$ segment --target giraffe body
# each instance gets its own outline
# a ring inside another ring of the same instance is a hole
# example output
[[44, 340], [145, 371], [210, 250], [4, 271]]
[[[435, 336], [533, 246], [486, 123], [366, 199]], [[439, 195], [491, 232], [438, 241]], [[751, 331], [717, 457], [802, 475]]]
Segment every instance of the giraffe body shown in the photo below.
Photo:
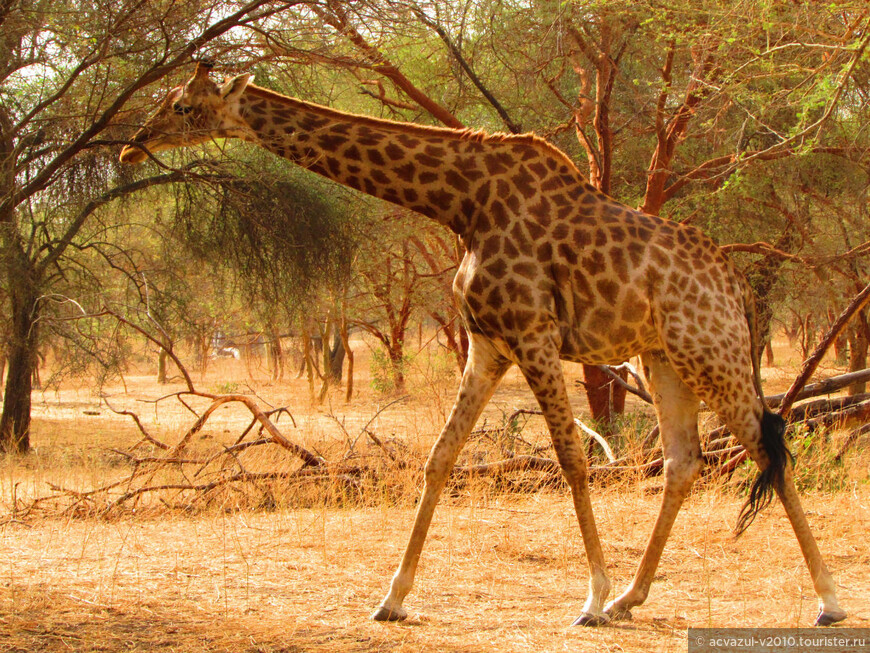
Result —
[[[245, 74], [217, 87], [202, 65], [186, 86], [175, 89], [122, 153], [121, 161], [140, 162], [151, 152], [223, 137], [246, 139], [340, 183], [416, 211], [449, 227], [460, 237], [466, 251], [453, 284], [454, 294], [470, 337], [469, 356], [454, 407], [426, 462], [424, 487], [409, 542], [389, 592], [373, 617], [380, 620], [400, 619], [437, 501], [460, 451], [476, 421], [507, 369], [516, 363], [534, 392], [548, 425], [558, 459], [573, 496], [590, 571], [589, 596], [577, 623], [593, 625], [628, 615], [646, 596], [671, 526], [702, 465], [697, 423], [700, 400], [717, 412], [763, 470], [776, 460], [768, 442], [782, 436], [769, 431], [752, 356], [752, 296], [744, 279], [720, 249], [699, 230], [629, 209], [593, 188], [564, 154], [535, 136], [504, 136], [404, 124], [343, 113], [253, 87]], [[665, 489], [661, 510], [633, 583], [615, 600], [605, 604], [610, 587], [589, 497], [584, 447], [576, 431], [561, 368], [561, 359], [591, 364], [617, 363], [640, 354], [653, 392], [665, 457]], [[785, 464], [776, 490], [792, 523], [820, 600], [819, 624], [827, 625], [846, 617], [837, 604], [833, 581], [811, 535], [788, 468]]]

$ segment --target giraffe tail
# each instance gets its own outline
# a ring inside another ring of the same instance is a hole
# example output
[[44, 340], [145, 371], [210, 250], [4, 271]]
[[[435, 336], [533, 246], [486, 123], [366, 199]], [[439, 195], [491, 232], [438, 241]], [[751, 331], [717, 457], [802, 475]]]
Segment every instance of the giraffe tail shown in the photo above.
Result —
[[768, 459], [768, 464], [758, 475], [752, 484], [748, 498], [741, 510], [735, 530], [735, 536], [742, 534], [751, 524], [758, 513], [770, 504], [775, 492], [783, 487], [786, 467], [794, 459], [785, 442], [786, 422], [780, 415], [770, 411], [765, 400], [761, 383], [755, 297], [749, 284], [741, 277], [743, 289], [744, 307], [750, 334], [750, 343], [754, 385], [762, 406], [762, 414], [760, 422], [760, 444]]

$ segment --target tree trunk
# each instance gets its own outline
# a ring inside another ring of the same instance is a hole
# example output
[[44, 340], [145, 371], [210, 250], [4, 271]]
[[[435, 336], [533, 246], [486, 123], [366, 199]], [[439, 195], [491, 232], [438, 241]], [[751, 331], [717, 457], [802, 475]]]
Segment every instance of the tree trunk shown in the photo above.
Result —
[[343, 375], [343, 367], [346, 351], [339, 327], [333, 332], [333, 345], [330, 351], [330, 363], [328, 373], [331, 380], [337, 383], [341, 383]]
[[[868, 353], [867, 323], [864, 311], [861, 311], [857, 316], [848, 332], [849, 356], [849, 372], [859, 371], [867, 368]], [[854, 396], [862, 394], [866, 391], [866, 382], [859, 382], [848, 387], [847, 396]]]
[[266, 347], [269, 362], [270, 378], [273, 381], [278, 381], [283, 378], [284, 368], [284, 351], [282, 346], [280, 334], [276, 330], [270, 332], [270, 339]]
[[[611, 378], [595, 366], [583, 364], [584, 383], [592, 417], [596, 422], [602, 434], [608, 434], [613, 432], [614, 422], [614, 417], [623, 414], [625, 405], [626, 391], [624, 387], [613, 382]], [[626, 372], [620, 372], [621, 377]]]
[[349, 343], [349, 336], [347, 320], [345, 315], [344, 306], [343, 308], [342, 319], [340, 324], [339, 333], [348, 362], [347, 370], [346, 393], [346, 403], [350, 402], [353, 394], [354, 372], [354, 355]]
[[766, 365], [769, 367], [773, 367], [775, 363], [774, 362], [774, 354], [772, 346], [772, 341], [768, 338], [764, 346]]
[[303, 354], [303, 370], [307, 370], [307, 375], [309, 398], [310, 405], [315, 405], [315, 391], [314, 387], [315, 383], [314, 359], [314, 355], [311, 336], [307, 328], [303, 328], [302, 334]]
[[[12, 312], [12, 330], [8, 344], [8, 373], [6, 379], [2, 414], [0, 414], [0, 451], [24, 453], [30, 450], [31, 396], [33, 375], [35, 367], [38, 338], [37, 303], [38, 293], [27, 261], [24, 265], [17, 265], [13, 262], [9, 265], [10, 301]], [[21, 259], [13, 253], [10, 258]]]
[[168, 383], [167, 372], [168, 354], [164, 349], [160, 349], [158, 356], [158, 363], [157, 382], [162, 385]]
[[406, 383], [404, 365], [403, 347], [401, 343], [389, 348], [388, 354], [392, 368], [394, 387], [396, 394], [400, 394], [404, 392]]

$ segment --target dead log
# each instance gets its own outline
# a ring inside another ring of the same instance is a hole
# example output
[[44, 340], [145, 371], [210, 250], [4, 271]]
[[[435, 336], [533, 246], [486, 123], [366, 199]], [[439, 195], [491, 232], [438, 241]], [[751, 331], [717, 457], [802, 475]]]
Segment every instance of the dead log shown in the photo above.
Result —
[[[870, 381], [870, 369], [866, 369], [832, 377], [816, 383], [803, 387], [796, 395], [792, 401], [798, 401], [804, 399], [833, 393], [857, 382]], [[787, 393], [783, 393], [766, 397], [768, 403], [771, 408], [776, 408], [781, 404]]]

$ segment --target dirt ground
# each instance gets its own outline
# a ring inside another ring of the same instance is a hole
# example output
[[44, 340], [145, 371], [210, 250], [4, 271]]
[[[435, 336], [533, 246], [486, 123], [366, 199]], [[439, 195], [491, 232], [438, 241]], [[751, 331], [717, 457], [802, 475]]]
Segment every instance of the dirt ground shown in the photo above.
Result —
[[[685, 651], [687, 627], [730, 626], [786, 627], [811, 625], [817, 612], [816, 597], [782, 507], [771, 506], [738, 541], [731, 535], [743, 498], [733, 486], [710, 484], [696, 488], [678, 517], [647, 602], [634, 610], [634, 619], [594, 629], [570, 627], [583, 605], [588, 577], [580, 535], [568, 495], [557, 489], [505, 496], [473, 484], [441, 502], [427, 541], [414, 588], [405, 602], [410, 619], [397, 625], [371, 622], [368, 616], [385, 594], [404, 547], [413, 517], [413, 501], [264, 511], [149, 512], [111, 520], [50, 517], [20, 520], [8, 508], [23, 497], [45, 492], [48, 481], [83, 488], [98, 484], [123, 466], [107, 449], [128, 447], [139, 437], [128, 419], [108, 413], [86, 385], [38, 396], [34, 432], [35, 455], [0, 467], [0, 651], [300, 652], [304, 651]], [[842, 625], [870, 628], [870, 489], [865, 446], [849, 455], [838, 491], [807, 491], [803, 503], [850, 617]], [[631, 580], [659, 507], [661, 478], [593, 488], [593, 501], [615, 594]], [[433, 383], [424, 375], [406, 404], [382, 415], [370, 426], [380, 434], [412, 441], [421, 450], [428, 448], [450, 406], [455, 381]], [[321, 446], [336, 437], [336, 418], [349, 432], [368, 421], [382, 400], [369, 393], [362, 376], [360, 396], [353, 404], [295, 409], [296, 427], [284, 426], [289, 437]], [[142, 403], [164, 392], [147, 377], [130, 377], [112, 391], [115, 404], [137, 409], [157, 436], [170, 438], [191, 419], [181, 410]], [[519, 376], [509, 376], [484, 418], [494, 421], [513, 407], [533, 404]], [[254, 389], [264, 401], [302, 406], [303, 381], [274, 386], [263, 383]], [[232, 438], [247, 418], [229, 412], [212, 423], [203, 437]], [[789, 371], [766, 370], [766, 380], [776, 391], [789, 382]], [[580, 371], [568, 369], [571, 385]]]
[[[730, 626], [789, 627], [811, 625], [817, 602], [787, 520], [779, 506], [770, 509], [736, 542], [730, 533], [741, 502], [716, 490], [695, 493], [679, 516], [647, 603], [634, 610], [634, 620], [595, 629], [570, 627], [584, 600], [587, 575], [579, 535], [569, 499], [557, 493], [496, 500], [479, 495], [451, 501], [438, 509], [414, 587], [406, 602], [410, 615], [404, 624], [370, 622], [368, 615], [382, 597], [401, 554], [412, 515], [411, 509], [328, 509], [122, 521], [117, 523], [48, 521], [29, 525], [6, 523], [0, 533], [0, 651], [670, 651], [685, 651], [687, 627]], [[843, 606], [851, 614], [844, 626], [870, 626], [870, 541], [870, 492], [863, 486], [835, 496], [812, 495], [804, 498], [815, 533], [837, 581]], [[624, 587], [634, 571], [657, 510], [655, 484], [619, 491], [597, 491], [594, 502], [614, 588]]]

